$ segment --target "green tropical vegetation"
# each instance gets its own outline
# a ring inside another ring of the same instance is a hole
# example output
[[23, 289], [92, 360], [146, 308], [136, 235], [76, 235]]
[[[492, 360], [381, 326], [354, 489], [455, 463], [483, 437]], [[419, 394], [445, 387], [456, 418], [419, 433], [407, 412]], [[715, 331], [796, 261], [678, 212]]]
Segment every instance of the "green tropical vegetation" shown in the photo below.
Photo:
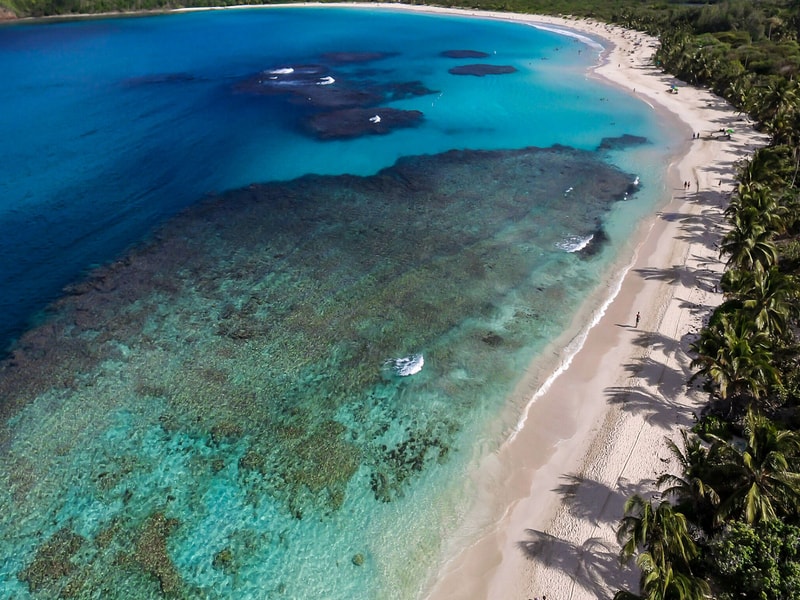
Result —
[[770, 143], [741, 164], [737, 186], [725, 212], [728, 223], [719, 248], [727, 267], [720, 281], [724, 299], [692, 345], [694, 379], [703, 379], [709, 396], [707, 409], [692, 431], [682, 431], [680, 443], [668, 441], [680, 472], [662, 476], [656, 483], [662, 499], [657, 506], [636, 495], [628, 501], [619, 529], [622, 561], [635, 559], [642, 575], [637, 593], [623, 590], [616, 595], [617, 600], [640, 598], [648, 600], [718, 598], [790, 599], [800, 597], [800, 378], [798, 334], [800, 330], [800, 178], [800, 96], [798, 42], [800, 7], [798, 2], [749, 3], [732, 1], [664, 10], [670, 15], [662, 20], [652, 14], [630, 15], [625, 24], [658, 34], [661, 44], [655, 59], [663, 69], [693, 84], [706, 86], [728, 100], [770, 137]]
[[[790, 599], [800, 597], [800, 186], [800, 0], [730, 0], [704, 3], [626, 0], [453, 0], [442, 5], [465, 8], [591, 17], [655, 35], [661, 42], [654, 59], [660, 68], [692, 84], [706, 86], [729, 101], [772, 140], [743, 163], [726, 214], [729, 223], [719, 248], [727, 266], [720, 283], [724, 298], [692, 346], [694, 377], [703, 381], [709, 396], [708, 407], [694, 429], [681, 432], [681, 440], [668, 442], [681, 470], [658, 479], [659, 502], [634, 495], [628, 500], [618, 532], [622, 562], [634, 561], [641, 571], [640, 590], [618, 592], [616, 599], [679, 600], [718, 598]], [[237, 0], [0, 0], [0, 13], [22, 17], [118, 11], [162, 10], [186, 6], [242, 4]]]
[[[731, 1], [672, 10], [667, 20], [650, 19], [640, 27], [659, 35], [661, 44], [655, 58], [663, 69], [693, 84], [707, 86], [730, 102], [770, 137], [770, 142], [741, 165], [737, 186], [725, 213], [728, 223], [719, 248], [727, 266], [720, 283], [724, 299], [692, 345], [694, 378], [704, 380], [709, 397], [707, 409], [692, 431], [682, 431], [680, 443], [668, 441], [680, 472], [661, 476], [656, 485], [663, 499], [657, 508], [637, 496], [628, 501], [619, 529], [622, 561], [635, 557], [642, 575], [638, 592], [620, 591], [616, 599], [787, 599], [800, 597], [800, 379], [798, 334], [800, 330], [800, 193], [800, 96], [798, 42], [800, 7], [798, 2], [750, 3]], [[657, 535], [633, 536], [635, 522], [652, 519], [657, 510], [673, 512]], [[694, 546], [687, 554], [687, 534]]]

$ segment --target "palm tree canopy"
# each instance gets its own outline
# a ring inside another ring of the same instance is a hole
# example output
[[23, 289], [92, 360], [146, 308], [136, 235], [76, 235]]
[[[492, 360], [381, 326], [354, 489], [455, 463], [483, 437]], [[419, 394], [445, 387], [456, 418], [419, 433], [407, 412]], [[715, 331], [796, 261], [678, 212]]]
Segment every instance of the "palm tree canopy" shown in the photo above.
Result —
[[720, 501], [719, 495], [709, 481], [709, 476], [713, 471], [714, 466], [709, 461], [709, 452], [698, 436], [691, 434], [686, 430], [682, 428], [683, 450], [671, 440], [667, 439], [668, 448], [680, 465], [681, 475], [666, 473], [661, 475], [657, 481], [657, 486], [663, 489], [662, 494], [666, 497], [676, 498], [680, 508], [697, 523], [712, 523], [714, 510]]
[[627, 561], [639, 551], [647, 551], [660, 568], [664, 568], [667, 563], [676, 562], [687, 569], [691, 560], [698, 556], [698, 551], [689, 534], [687, 520], [684, 514], [675, 510], [668, 501], [662, 501], [655, 508], [651, 502], [635, 494], [625, 502], [624, 508], [625, 514], [622, 519], [617, 534], [621, 547], [621, 558]]
[[780, 387], [779, 373], [774, 365], [773, 344], [769, 335], [763, 331], [759, 331], [753, 319], [741, 312], [724, 315], [713, 325], [703, 330], [699, 339], [690, 346], [697, 356], [691, 363], [692, 368], [700, 367], [695, 376], [702, 375], [708, 377], [719, 389], [719, 393], [722, 398], [744, 394], [757, 398], [764, 396], [770, 388]]
[[726, 297], [730, 298], [723, 312], [738, 310], [749, 315], [757, 329], [764, 331], [772, 338], [776, 340], [783, 338], [789, 333], [789, 323], [791, 319], [797, 319], [800, 314], [800, 305], [797, 301], [797, 287], [795, 278], [780, 271], [776, 265], [764, 270], [748, 270], [734, 269], [726, 271], [721, 280], [721, 286]]
[[779, 429], [769, 419], [751, 409], [747, 412], [746, 425], [746, 444], [742, 449], [730, 443], [717, 440], [709, 451], [711, 460], [718, 464], [716, 479], [719, 483], [718, 490], [722, 499], [717, 512], [718, 523], [730, 518], [740, 518], [749, 524], [773, 520], [783, 515], [797, 515], [800, 510], [800, 475], [797, 471], [798, 458], [800, 454], [800, 436], [797, 432]]

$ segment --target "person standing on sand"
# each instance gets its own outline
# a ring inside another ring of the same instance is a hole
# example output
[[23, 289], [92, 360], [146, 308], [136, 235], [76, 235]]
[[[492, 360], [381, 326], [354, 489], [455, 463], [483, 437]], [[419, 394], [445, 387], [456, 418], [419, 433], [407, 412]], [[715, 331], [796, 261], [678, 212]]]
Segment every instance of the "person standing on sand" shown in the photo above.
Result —
[[640, 313], [637, 311], [635, 318], [635, 323], [634, 327], [637, 329], [640, 321]]

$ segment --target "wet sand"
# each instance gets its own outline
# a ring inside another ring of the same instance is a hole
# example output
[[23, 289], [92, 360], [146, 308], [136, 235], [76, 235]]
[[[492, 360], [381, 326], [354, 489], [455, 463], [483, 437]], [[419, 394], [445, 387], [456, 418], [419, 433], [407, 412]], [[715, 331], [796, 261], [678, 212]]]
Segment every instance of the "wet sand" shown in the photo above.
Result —
[[[581, 599], [610, 598], [619, 588], [638, 589], [638, 574], [619, 568], [615, 531], [625, 501], [633, 492], [649, 496], [654, 492], [654, 480], [663, 472], [677, 469], [664, 441], [693, 423], [693, 415], [700, 412], [706, 396], [697, 388], [686, 387], [691, 374], [689, 346], [715, 306], [722, 301], [717, 287], [723, 266], [716, 249], [724, 230], [723, 211], [735, 183], [736, 163], [768, 141], [728, 104], [706, 90], [692, 87], [651, 66], [658, 40], [647, 35], [588, 20], [473, 12], [469, 14], [561, 27], [603, 38], [607, 50], [594, 74], [630, 91], [686, 131], [687, 144], [669, 167], [672, 189], [662, 210], [640, 226], [637, 250], [609, 305], [595, 309], [596, 325], [589, 330], [581, 348], [545, 390], [535, 390], [520, 427], [499, 452], [486, 460], [478, 476], [479, 490], [471, 516], [454, 538], [468, 543], [434, 579], [430, 599], [528, 598]], [[475, 540], [474, 523], [493, 523]], [[732, 140], [718, 134], [720, 128], [735, 128]], [[635, 327], [635, 313], [641, 312], [641, 322]]]

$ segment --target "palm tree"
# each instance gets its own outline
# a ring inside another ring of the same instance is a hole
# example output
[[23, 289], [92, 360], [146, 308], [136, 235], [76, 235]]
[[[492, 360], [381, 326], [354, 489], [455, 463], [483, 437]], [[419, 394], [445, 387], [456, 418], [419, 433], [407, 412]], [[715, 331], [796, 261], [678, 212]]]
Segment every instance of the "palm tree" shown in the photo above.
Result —
[[620, 590], [613, 595], [613, 600], [645, 600], [643, 596], [638, 595], [626, 590]]
[[755, 74], [748, 70], [738, 59], [737, 61], [742, 67], [741, 75], [737, 79], [737, 84], [732, 90], [734, 93], [731, 100], [735, 102], [736, 108], [741, 112], [748, 112], [753, 103], [753, 99], [757, 93], [757, 89], [755, 85], [756, 78]]
[[688, 527], [685, 515], [676, 511], [668, 501], [662, 501], [654, 508], [652, 502], [645, 500], [640, 495], [633, 495], [624, 504], [624, 514], [617, 535], [618, 540], [621, 544], [621, 559], [628, 561], [641, 550], [646, 550], [658, 566], [662, 568], [668, 563], [675, 561], [688, 568], [690, 561], [697, 556], [697, 548], [688, 533]]
[[667, 565], [664, 569], [658, 566], [647, 552], [643, 552], [637, 559], [637, 565], [642, 573], [641, 586], [645, 600], [701, 600], [707, 597], [710, 592], [708, 584], [702, 579], [691, 574], [676, 569], [671, 565]]
[[678, 507], [694, 521], [703, 527], [712, 525], [715, 508], [720, 502], [719, 496], [712, 486], [708, 483], [708, 477], [713, 471], [713, 466], [709, 462], [709, 451], [702, 443], [698, 436], [691, 434], [686, 430], [682, 428], [681, 433], [684, 451], [671, 440], [667, 438], [667, 446], [680, 465], [681, 474], [677, 475], [666, 473], [660, 476], [657, 482], [659, 489], [669, 485], [661, 493], [666, 497], [672, 497], [678, 499]]
[[726, 303], [727, 309], [732, 308], [744, 311], [753, 321], [757, 329], [768, 333], [774, 341], [783, 338], [789, 333], [789, 321], [800, 316], [800, 309], [797, 302], [797, 286], [793, 277], [782, 273], [775, 265], [766, 270], [727, 270], [721, 279], [721, 286], [724, 294], [731, 299]]
[[743, 297], [743, 308], [753, 317], [756, 327], [767, 332], [775, 339], [787, 335], [789, 319], [795, 317], [799, 314], [796, 301], [797, 293], [797, 287], [792, 277], [785, 275], [774, 266], [766, 271], [754, 271], [752, 285], [747, 296]]
[[793, 122], [798, 110], [798, 100], [800, 100], [800, 82], [783, 76], [773, 76], [765, 87], [761, 89], [753, 103], [752, 110], [755, 117], [765, 125], [767, 129], [773, 136]]
[[749, 160], [747, 160], [739, 171], [738, 178], [742, 185], [749, 185], [758, 183], [769, 186], [775, 183], [774, 178], [780, 159], [772, 152], [765, 148], [760, 148], [752, 154]]
[[763, 397], [771, 388], [780, 386], [779, 373], [774, 365], [773, 345], [768, 334], [757, 329], [753, 320], [747, 315], [739, 312], [724, 314], [714, 323], [702, 330], [699, 340], [690, 346], [697, 356], [691, 363], [692, 368], [700, 367], [691, 380], [699, 376], [706, 376], [717, 386], [722, 399], [734, 398], [738, 396], [749, 396], [757, 399]]
[[778, 203], [770, 188], [760, 183], [753, 182], [739, 184], [736, 196], [731, 201], [725, 212], [728, 217], [732, 219], [738, 216], [745, 223], [762, 226], [775, 234], [782, 234], [785, 230], [785, 218], [787, 214], [787, 209]]
[[679, 72], [685, 63], [687, 56], [686, 48], [689, 43], [691, 36], [689, 32], [684, 29], [676, 29], [663, 33], [660, 37], [660, 46], [655, 55], [656, 64], [672, 72]]
[[[616, 536], [621, 545], [620, 558], [627, 563], [634, 555], [641, 572], [640, 583], [644, 598], [648, 600], [685, 599], [701, 599], [708, 591], [707, 583], [692, 574], [690, 563], [699, 555], [698, 549], [690, 536], [686, 517], [665, 500], [655, 506], [640, 496], [634, 495], [625, 502], [624, 513]], [[617, 598], [636, 597], [628, 592], [620, 592]]]
[[772, 76], [764, 87], [760, 89], [752, 104], [751, 111], [757, 119], [766, 125], [768, 129], [772, 129], [775, 119], [785, 115], [791, 115], [797, 111], [799, 85], [797, 81], [781, 76]]
[[800, 436], [797, 432], [779, 429], [768, 419], [750, 408], [746, 418], [746, 446], [740, 449], [734, 444], [717, 439], [710, 450], [710, 459], [718, 464], [715, 477], [719, 482], [719, 489], [722, 499], [717, 510], [716, 519], [718, 523], [730, 518], [741, 518], [749, 524], [775, 519], [780, 516], [797, 515], [800, 510], [800, 475], [797, 471], [798, 458], [800, 454]]
[[776, 189], [790, 184], [795, 167], [797, 157], [795, 155], [796, 145], [774, 145], [760, 148], [754, 152], [750, 159], [744, 163], [743, 167], [739, 171], [738, 178], [742, 185], [761, 184], [772, 189]]
[[764, 269], [778, 263], [777, 246], [771, 241], [772, 233], [765, 225], [760, 222], [759, 216], [755, 210], [742, 210], [734, 213], [731, 219], [732, 228], [722, 239], [721, 250], [720, 254], [729, 256], [727, 263], [729, 267], [744, 269]]

